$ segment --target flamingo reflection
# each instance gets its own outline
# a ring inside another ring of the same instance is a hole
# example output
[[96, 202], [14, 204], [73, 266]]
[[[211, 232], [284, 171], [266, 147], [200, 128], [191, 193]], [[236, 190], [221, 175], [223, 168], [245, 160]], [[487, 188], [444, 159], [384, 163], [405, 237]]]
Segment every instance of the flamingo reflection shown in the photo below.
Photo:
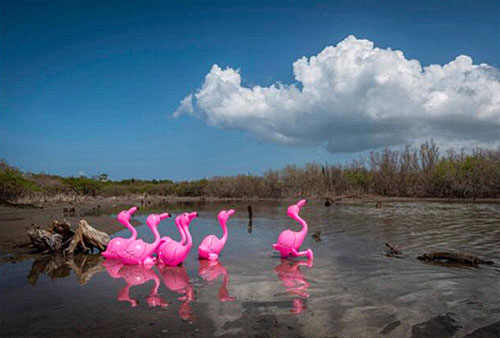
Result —
[[169, 305], [162, 297], [157, 294], [160, 286], [160, 279], [151, 267], [149, 267], [138, 265], [124, 265], [121, 261], [113, 260], [106, 260], [103, 264], [110, 276], [115, 279], [122, 278], [126, 282], [126, 286], [119, 291], [117, 298], [117, 300], [129, 302], [132, 307], [138, 306], [138, 301], [130, 297], [130, 287], [141, 285], [151, 280], [155, 283], [154, 284], [149, 295], [146, 299], [146, 301], [150, 307], [154, 307], [159, 306], [164, 307]]
[[312, 260], [304, 261], [296, 261], [288, 259], [282, 259], [280, 264], [273, 269], [283, 283], [287, 292], [297, 297], [293, 300], [293, 306], [290, 312], [296, 314], [303, 312], [307, 307], [302, 300], [309, 297], [308, 289], [310, 285], [306, 280], [304, 276], [300, 270], [300, 266], [305, 265], [312, 267]]
[[182, 266], [171, 267], [163, 264], [157, 264], [160, 275], [165, 286], [170, 290], [181, 295], [177, 300], [183, 301], [179, 309], [179, 316], [184, 320], [194, 320], [194, 316], [190, 307], [190, 303], [195, 300], [194, 291], [186, 271], [184, 267]]
[[225, 267], [217, 260], [213, 261], [205, 260], [199, 260], [199, 274], [204, 280], [208, 282], [212, 282], [216, 280], [222, 274], [223, 278], [223, 282], [219, 290], [219, 300], [222, 302], [233, 301], [237, 298], [229, 296], [227, 288], [228, 283], [229, 279], [229, 275]]

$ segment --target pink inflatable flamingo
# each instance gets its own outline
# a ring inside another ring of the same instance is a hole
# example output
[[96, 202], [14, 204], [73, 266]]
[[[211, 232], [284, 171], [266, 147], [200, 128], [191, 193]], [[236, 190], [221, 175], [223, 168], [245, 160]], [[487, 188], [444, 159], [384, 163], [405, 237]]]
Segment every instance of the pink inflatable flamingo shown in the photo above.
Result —
[[157, 214], [152, 214], [148, 216], [146, 222], [148, 227], [150, 228], [154, 235], [154, 239], [153, 243], [146, 243], [141, 240], [135, 240], [131, 242], [125, 250], [119, 253], [119, 257], [123, 263], [128, 264], [135, 264], [150, 265], [156, 263], [152, 256], [155, 251], [160, 243], [160, 236], [157, 228], [160, 222], [165, 219], [171, 216], [167, 213], [163, 213], [159, 215]]
[[187, 256], [191, 248], [192, 244], [192, 238], [190, 233], [188, 229], [189, 225], [194, 218], [198, 217], [197, 212], [192, 212], [190, 213], [184, 213], [178, 216], [177, 216], [179, 224], [186, 236], [186, 243], [181, 243], [174, 240], [163, 242], [159, 245], [156, 251], [159, 261], [163, 264], [170, 266], [177, 266], [183, 262]]
[[300, 261], [282, 260], [280, 265], [279, 265], [274, 268], [274, 272], [278, 274], [278, 276], [283, 283], [287, 292], [292, 295], [296, 295], [298, 297], [293, 300], [293, 306], [290, 312], [297, 314], [303, 312], [307, 307], [303, 303], [303, 299], [308, 298], [309, 294], [308, 289], [310, 285], [306, 280], [304, 276], [300, 270], [300, 266], [303, 265], [311, 266], [311, 261], [306, 262]]
[[190, 303], [195, 300], [194, 290], [189, 280], [189, 278], [184, 267], [180, 266], [173, 267], [160, 264], [157, 266], [160, 273], [160, 275], [165, 286], [170, 290], [182, 296], [177, 299], [184, 302], [180, 305], [179, 312], [180, 318], [184, 320], [193, 320], [194, 318], [190, 307]]
[[125, 210], [119, 213], [117, 217], [118, 221], [121, 223], [131, 231], [131, 235], [129, 238], [117, 237], [113, 238], [108, 244], [105, 251], [100, 254], [107, 259], [119, 259], [118, 253], [126, 249], [131, 242], [135, 240], [137, 236], [137, 232], [135, 228], [130, 224], [130, 219], [132, 214], [138, 210], [138, 207], [133, 207], [128, 210], [129, 211]]
[[227, 226], [226, 225], [229, 218], [231, 216], [236, 212], [232, 209], [227, 211], [225, 210], [220, 211], [218, 215], [218, 219], [223, 231], [223, 235], [221, 239], [218, 238], [214, 235], [210, 235], [205, 237], [199, 246], [198, 250], [199, 254], [199, 259], [207, 259], [212, 261], [217, 260], [219, 255], [223, 248], [227, 240], [228, 236]]
[[226, 269], [218, 260], [214, 261], [206, 260], [200, 260], [198, 273], [204, 280], [210, 283], [216, 280], [222, 274], [223, 278], [223, 282], [219, 290], [219, 300], [222, 302], [233, 301], [237, 298], [229, 296], [229, 291], [228, 293], [227, 287], [229, 279], [229, 275]]
[[289, 206], [287, 212], [288, 216], [292, 218], [302, 225], [302, 229], [298, 232], [290, 230], [285, 230], [279, 235], [277, 243], [273, 244], [274, 249], [280, 252], [282, 258], [290, 256], [294, 257], [299, 256], [307, 256], [308, 259], [313, 260], [313, 253], [311, 249], [304, 251], [298, 251], [306, 236], [308, 231], [308, 226], [306, 222], [298, 215], [301, 209], [308, 201], [304, 199], [298, 202], [297, 204]]

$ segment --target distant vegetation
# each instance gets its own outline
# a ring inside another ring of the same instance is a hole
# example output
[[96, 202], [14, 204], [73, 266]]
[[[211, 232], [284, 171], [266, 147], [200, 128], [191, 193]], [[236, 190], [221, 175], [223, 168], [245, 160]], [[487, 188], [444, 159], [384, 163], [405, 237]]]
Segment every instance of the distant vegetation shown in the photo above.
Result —
[[435, 143], [431, 141], [423, 144], [418, 148], [409, 147], [399, 150], [386, 149], [379, 152], [372, 152], [368, 158], [362, 158], [347, 165], [334, 165], [310, 163], [302, 167], [291, 165], [279, 170], [269, 170], [261, 176], [244, 175], [178, 182], [167, 180], [146, 180], [130, 179], [118, 181], [103, 180], [100, 176], [92, 179], [84, 177], [70, 177], [66, 178], [52, 175], [24, 173], [10, 166], [4, 161], [0, 161], [0, 201], [15, 201], [21, 197], [52, 196], [60, 194], [94, 196], [119, 196], [145, 194], [151, 195], [189, 197], [208, 196], [227, 198], [247, 198], [251, 197], [276, 198], [307, 196], [332, 196], [348, 194], [372, 194], [395, 197], [499, 198], [500, 196], [500, 147], [495, 150], [477, 149], [470, 153], [449, 150], [444, 155], [440, 153]]

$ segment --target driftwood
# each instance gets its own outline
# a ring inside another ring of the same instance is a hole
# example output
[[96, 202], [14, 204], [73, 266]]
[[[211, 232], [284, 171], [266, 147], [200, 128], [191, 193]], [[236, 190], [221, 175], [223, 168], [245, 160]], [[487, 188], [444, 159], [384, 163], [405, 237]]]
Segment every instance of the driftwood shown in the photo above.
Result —
[[483, 260], [477, 257], [470, 255], [456, 253], [444, 252], [432, 252], [430, 253], [425, 253], [417, 258], [420, 260], [445, 263], [456, 264], [471, 266], [476, 267], [480, 264], [493, 265], [495, 262], [488, 260]]
[[389, 250], [386, 254], [387, 257], [395, 257], [400, 258], [402, 255], [402, 251], [395, 245], [394, 245], [391, 243], [386, 242], [385, 244], [388, 248]]
[[63, 252], [67, 254], [72, 254], [75, 252], [92, 252], [95, 247], [101, 251], [105, 250], [106, 246], [110, 239], [109, 235], [103, 232], [97, 230], [88, 224], [85, 220], [81, 220], [76, 231], [72, 230], [70, 225], [67, 221], [62, 222], [54, 221], [45, 229], [33, 228], [27, 231], [29, 237], [34, 248], [42, 252], [46, 253], [50, 252], [55, 253]]
[[69, 245], [65, 251], [65, 253], [69, 254], [73, 254], [75, 250], [79, 247], [83, 248], [84, 253], [88, 251], [92, 252], [95, 247], [100, 251], [104, 251], [110, 239], [109, 235], [107, 233], [99, 231], [89, 225], [85, 220], [81, 220], [77, 229]]
[[62, 236], [59, 234], [50, 232], [46, 230], [34, 228], [27, 231], [27, 233], [33, 245], [37, 250], [45, 252], [57, 252], [61, 250], [62, 246]]

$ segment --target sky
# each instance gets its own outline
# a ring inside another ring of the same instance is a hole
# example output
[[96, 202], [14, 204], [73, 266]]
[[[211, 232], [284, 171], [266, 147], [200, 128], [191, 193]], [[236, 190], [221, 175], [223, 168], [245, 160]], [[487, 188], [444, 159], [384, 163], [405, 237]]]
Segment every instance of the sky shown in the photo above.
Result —
[[305, 1], [281, 2], [109, 1], [93, 2], [71, 1], [0, 1], [0, 158], [25, 171], [72, 176], [106, 173], [113, 179], [129, 178], [186, 180], [234, 174], [258, 174], [290, 164], [301, 165], [311, 161], [341, 165], [372, 150], [416, 144], [432, 138], [444, 147], [498, 146], [500, 141], [500, 3], [496, 1], [339, 1], [321, 2]]

